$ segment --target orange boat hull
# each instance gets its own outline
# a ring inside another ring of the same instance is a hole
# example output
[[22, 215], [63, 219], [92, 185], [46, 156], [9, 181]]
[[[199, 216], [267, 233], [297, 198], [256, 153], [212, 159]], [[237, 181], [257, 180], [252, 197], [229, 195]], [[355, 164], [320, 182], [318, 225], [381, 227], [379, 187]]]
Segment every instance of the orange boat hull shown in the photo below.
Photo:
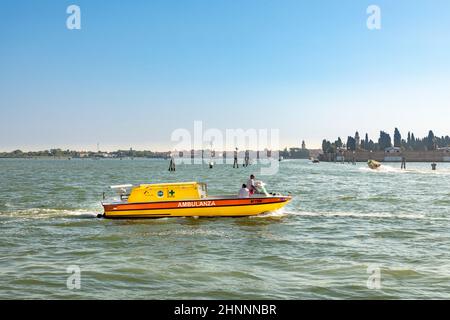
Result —
[[202, 217], [251, 216], [277, 210], [285, 206], [291, 200], [291, 196], [282, 196], [278, 197], [248, 198], [223, 199], [217, 198], [209, 198], [198, 200], [165, 201], [161, 202], [133, 203], [104, 203], [104, 218], [150, 218], [173, 217], [191, 217], [195, 216]]

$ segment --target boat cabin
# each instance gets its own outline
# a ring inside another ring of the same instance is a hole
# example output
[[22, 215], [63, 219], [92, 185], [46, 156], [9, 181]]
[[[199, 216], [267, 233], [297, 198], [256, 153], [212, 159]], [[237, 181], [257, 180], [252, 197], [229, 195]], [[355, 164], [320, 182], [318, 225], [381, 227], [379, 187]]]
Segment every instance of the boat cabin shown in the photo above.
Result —
[[172, 183], [150, 184], [143, 184], [136, 186], [129, 185], [113, 186], [110, 187], [115, 190], [119, 194], [121, 202], [125, 200], [131, 203], [156, 202], [178, 200], [184, 200], [188, 199], [195, 200], [205, 198], [207, 197], [207, 186], [205, 183], [191, 182], [184, 182], [182, 183]]

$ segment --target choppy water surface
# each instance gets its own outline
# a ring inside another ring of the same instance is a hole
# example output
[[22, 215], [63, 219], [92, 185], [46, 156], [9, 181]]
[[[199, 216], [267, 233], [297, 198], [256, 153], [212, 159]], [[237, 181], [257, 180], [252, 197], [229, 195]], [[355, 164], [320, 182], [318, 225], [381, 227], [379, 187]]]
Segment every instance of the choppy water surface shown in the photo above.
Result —
[[[101, 210], [100, 201], [103, 190], [111, 184], [198, 180], [208, 182], [210, 194], [235, 193], [251, 172], [259, 173], [257, 166], [232, 170], [231, 166], [216, 166], [213, 170], [200, 166], [179, 166], [176, 173], [169, 173], [166, 160], [0, 160], [0, 298], [91, 299], [111, 298], [152, 299], [306, 299], [337, 299], [450, 298], [450, 164], [438, 164], [437, 172], [432, 172], [429, 164], [408, 164], [408, 171], [401, 171], [398, 164], [389, 164], [377, 172], [367, 169], [365, 163], [356, 165], [327, 163], [313, 164], [307, 161], [289, 160], [281, 162], [279, 173], [273, 176], [261, 177], [272, 191], [290, 192], [296, 197], [284, 210], [261, 217], [245, 218], [170, 218], [151, 220], [107, 220], [94, 218]], [[66, 283], [68, 277], [67, 268], [73, 265], [79, 266], [81, 273], [81, 289], [68, 290]], [[381, 289], [368, 289], [368, 266], [380, 268]]]

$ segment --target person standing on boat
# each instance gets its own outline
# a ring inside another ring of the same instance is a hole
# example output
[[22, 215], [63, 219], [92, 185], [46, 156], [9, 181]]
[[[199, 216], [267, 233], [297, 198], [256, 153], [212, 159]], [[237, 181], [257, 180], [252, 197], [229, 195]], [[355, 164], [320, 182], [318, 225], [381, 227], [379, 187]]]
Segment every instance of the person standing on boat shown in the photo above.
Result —
[[247, 188], [246, 184], [243, 184], [241, 189], [239, 191], [238, 197], [241, 198], [248, 198], [250, 195], [249, 189]]
[[252, 174], [251, 173], [249, 180], [247, 182], [247, 187], [250, 193], [250, 195], [252, 195], [254, 194], [256, 190], [255, 183], [255, 176]]

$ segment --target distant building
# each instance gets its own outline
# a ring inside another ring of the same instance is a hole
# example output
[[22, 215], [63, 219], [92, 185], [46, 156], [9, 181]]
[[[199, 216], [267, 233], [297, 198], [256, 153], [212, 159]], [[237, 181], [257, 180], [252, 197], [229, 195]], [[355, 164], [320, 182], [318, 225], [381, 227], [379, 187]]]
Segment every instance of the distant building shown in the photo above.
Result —
[[298, 159], [308, 159], [310, 156], [309, 150], [308, 150], [305, 148], [290, 148], [289, 151], [288, 156], [289, 158]]
[[400, 153], [401, 151], [400, 147], [387, 147], [389, 148], [385, 148], [385, 153]]
[[345, 160], [345, 155], [346, 149], [345, 149], [341, 147], [339, 147], [338, 149], [337, 147], [335, 161], [340, 162], [346, 161]]
[[304, 140], [303, 139], [301, 147], [303, 151], [304, 150], [306, 149], [306, 145]]

